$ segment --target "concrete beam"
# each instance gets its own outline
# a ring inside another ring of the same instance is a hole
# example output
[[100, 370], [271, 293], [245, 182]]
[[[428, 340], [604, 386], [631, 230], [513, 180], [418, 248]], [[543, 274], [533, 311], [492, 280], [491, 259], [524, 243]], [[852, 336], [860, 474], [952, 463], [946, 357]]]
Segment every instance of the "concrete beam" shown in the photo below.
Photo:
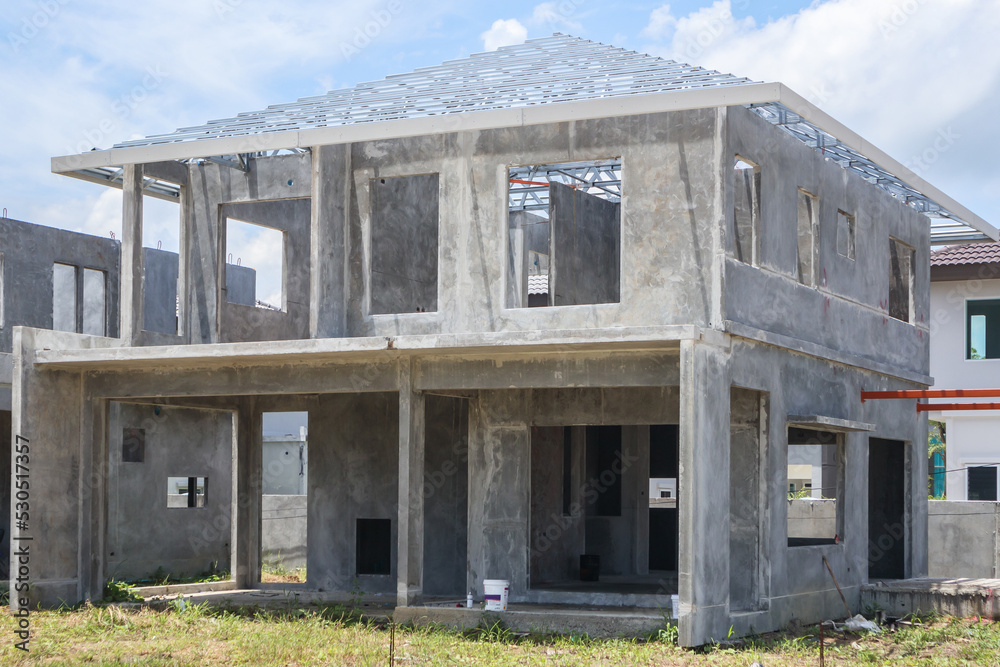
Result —
[[404, 607], [411, 605], [421, 597], [423, 589], [424, 509], [423, 481], [425, 453], [425, 399], [423, 394], [413, 389], [412, 374], [409, 360], [403, 359], [399, 366], [399, 416], [398, 533], [397, 606]]

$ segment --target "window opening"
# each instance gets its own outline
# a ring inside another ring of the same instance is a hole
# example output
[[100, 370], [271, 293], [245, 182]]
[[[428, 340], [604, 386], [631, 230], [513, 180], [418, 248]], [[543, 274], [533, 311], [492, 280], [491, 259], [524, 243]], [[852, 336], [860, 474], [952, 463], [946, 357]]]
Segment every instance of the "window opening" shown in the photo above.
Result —
[[970, 300], [966, 302], [967, 317], [966, 358], [970, 360], [993, 359], [1000, 358], [1000, 299]]
[[205, 508], [207, 501], [208, 477], [168, 477], [168, 500], [167, 507], [172, 508]]
[[78, 308], [77, 293], [77, 266], [58, 263], [54, 263], [53, 268], [52, 288], [53, 292], [53, 316], [52, 328], [58, 331], [77, 332], [77, 312]]
[[284, 260], [285, 232], [269, 227], [227, 217], [226, 234], [226, 264], [225, 269], [226, 299], [228, 303], [257, 307], [268, 310], [285, 311]]
[[890, 239], [890, 276], [888, 306], [890, 317], [909, 323], [912, 313], [912, 297], [914, 250], [909, 246], [895, 239]]
[[757, 164], [737, 155], [734, 162], [734, 250], [736, 259], [747, 264], [757, 265], [759, 261], [761, 170]]
[[391, 574], [391, 519], [363, 519], [359, 518], [356, 522], [356, 575], [386, 575]]
[[839, 209], [838, 214], [837, 239], [837, 248], [839, 254], [853, 260], [855, 259], [856, 217], [845, 212]]
[[967, 469], [967, 499], [970, 501], [995, 501], [998, 499], [997, 490], [998, 477], [996, 466], [972, 466]]
[[843, 528], [844, 452], [842, 436], [832, 432], [788, 427], [788, 453], [787, 474], [788, 496], [788, 543], [789, 547], [837, 543], [841, 537]]
[[811, 286], [815, 284], [816, 249], [818, 204], [818, 197], [800, 188], [798, 195], [798, 279], [802, 284]]

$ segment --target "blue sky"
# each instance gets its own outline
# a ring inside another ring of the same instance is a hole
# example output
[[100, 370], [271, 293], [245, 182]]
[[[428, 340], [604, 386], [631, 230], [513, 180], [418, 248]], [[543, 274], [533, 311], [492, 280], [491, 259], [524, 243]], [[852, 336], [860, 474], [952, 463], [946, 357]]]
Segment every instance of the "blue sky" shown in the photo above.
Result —
[[[817, 0], [813, 2], [739, 0], [644, 2], [573, 0], [476, 4], [454, 0], [420, 3], [404, 0], [300, 1], [280, 4], [261, 0], [154, 0], [138, 3], [70, 0], [6, 1], [0, 25], [0, 202], [12, 218], [103, 235], [120, 231], [120, 195], [109, 189], [49, 173], [49, 158], [190, 125], [465, 56], [501, 44], [561, 32], [767, 81], [782, 81], [991, 222], [1000, 225], [1000, 181], [992, 152], [1000, 137], [995, 119], [1000, 103], [1000, 50], [994, 47], [1000, 28], [1000, 3], [971, 0]], [[148, 206], [146, 244], [176, 249], [176, 214], [167, 203]]]

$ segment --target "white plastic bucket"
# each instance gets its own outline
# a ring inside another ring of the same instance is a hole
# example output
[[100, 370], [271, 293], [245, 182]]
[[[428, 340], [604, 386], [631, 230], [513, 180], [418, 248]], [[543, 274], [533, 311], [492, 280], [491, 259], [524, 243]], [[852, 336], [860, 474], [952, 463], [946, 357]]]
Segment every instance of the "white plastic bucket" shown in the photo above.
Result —
[[484, 589], [485, 609], [489, 611], [507, 611], [509, 584], [509, 580], [483, 580]]

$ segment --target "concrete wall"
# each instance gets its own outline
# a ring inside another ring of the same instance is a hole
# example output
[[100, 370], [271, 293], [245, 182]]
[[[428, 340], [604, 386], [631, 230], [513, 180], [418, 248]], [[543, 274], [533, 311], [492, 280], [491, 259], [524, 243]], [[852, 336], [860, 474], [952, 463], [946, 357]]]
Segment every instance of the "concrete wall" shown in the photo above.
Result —
[[797, 498], [789, 500], [787, 512], [788, 518], [787, 529], [789, 535], [806, 538], [828, 538], [833, 535], [837, 534], [837, 522], [836, 501], [832, 499]]
[[[723, 175], [726, 180], [726, 246], [724, 318], [735, 322], [927, 375], [929, 355], [929, 227], [925, 217], [855, 174], [842, 168], [745, 108], [727, 108], [727, 137]], [[758, 266], [752, 266], [734, 259], [732, 226], [734, 182], [732, 160], [738, 154], [761, 165], [761, 212]], [[916, 248], [911, 323], [901, 322], [888, 316], [890, 236]], [[818, 197], [818, 246], [815, 287], [799, 283], [797, 218], [799, 187]], [[856, 216], [855, 260], [837, 253], [837, 210]]]
[[426, 423], [423, 497], [424, 501], [423, 572], [423, 590], [426, 595], [444, 595], [461, 597], [466, 591], [468, 516], [468, 400], [430, 395], [426, 397]]
[[[79, 267], [79, 272], [86, 268], [104, 271], [106, 291], [105, 300], [106, 334], [112, 338], [118, 335], [118, 306], [120, 242], [113, 240], [4, 218], [0, 218], [0, 297], [3, 301], [0, 323], [0, 352], [11, 352], [13, 327], [17, 325], [51, 329], [53, 325], [53, 263], [63, 263]], [[84, 298], [82, 287], [83, 278], [78, 276], [78, 322], [82, 322]]]
[[929, 501], [928, 549], [929, 553], [929, 576], [951, 578], [1000, 578], [1000, 502], [962, 502], [950, 501]]
[[549, 290], [552, 297], [551, 304], [558, 306], [587, 304], [616, 303], [620, 297], [621, 204], [603, 199], [561, 184], [551, 184], [549, 190], [551, 245]]
[[[326, 591], [351, 591], [356, 584], [363, 592], [390, 593], [396, 591], [396, 569], [398, 470], [398, 398], [393, 392], [320, 396], [318, 406], [309, 410], [310, 458], [308, 525], [309, 529], [307, 577], [310, 585]], [[358, 575], [356, 565], [356, 520], [361, 519], [390, 519], [392, 528], [392, 572], [388, 575]]]
[[307, 495], [276, 495], [264, 494], [262, 500], [261, 557], [263, 562], [282, 566], [288, 570], [306, 567], [307, 561]]
[[[233, 415], [228, 412], [111, 403], [109, 420], [108, 575], [117, 579], [141, 578], [160, 568], [175, 576], [188, 576], [207, 571], [214, 562], [219, 570], [229, 570], [232, 490]], [[208, 477], [207, 505], [201, 508], [169, 507], [167, 494], [169, 477]], [[123, 462], [123, 429], [142, 428], [145, 439], [144, 462]]]

